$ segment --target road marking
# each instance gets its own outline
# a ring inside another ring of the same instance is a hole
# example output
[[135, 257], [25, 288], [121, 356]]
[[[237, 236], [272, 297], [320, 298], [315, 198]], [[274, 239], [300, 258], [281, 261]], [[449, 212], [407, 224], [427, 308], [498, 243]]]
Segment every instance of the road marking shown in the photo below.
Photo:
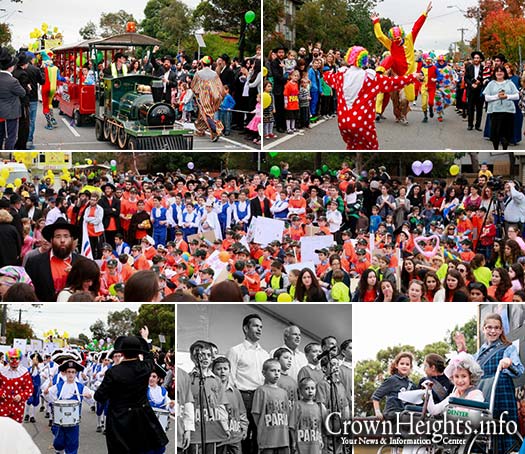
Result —
[[[265, 150], [274, 148], [283, 143], [289, 140], [299, 136], [305, 136], [304, 131], [300, 131], [302, 132], [296, 132], [293, 134], [287, 134], [280, 138], [274, 141], [273, 141], [268, 145], [266, 145], [266, 141], [265, 141], [263, 146]], [[312, 129], [327, 121], [327, 119], [322, 119], [311, 125], [311, 129]]]
[[80, 137], [80, 134], [70, 125], [69, 121], [64, 118], [61, 119], [75, 137]]

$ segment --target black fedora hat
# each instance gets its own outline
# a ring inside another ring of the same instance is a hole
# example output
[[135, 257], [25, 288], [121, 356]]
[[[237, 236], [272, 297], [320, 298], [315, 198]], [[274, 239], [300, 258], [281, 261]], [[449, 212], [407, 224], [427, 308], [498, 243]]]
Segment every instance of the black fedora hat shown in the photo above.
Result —
[[105, 183], [107, 184], [102, 185], [100, 189], [105, 192], [106, 187], [110, 187], [112, 189], [113, 193], [116, 189], [114, 185], [110, 183]]
[[476, 56], [474, 55], [479, 55], [481, 60], [484, 61], [485, 59], [484, 54], [480, 51], [476, 50], [471, 53], [471, 58], [473, 58]]
[[52, 224], [48, 225], [42, 229], [42, 235], [47, 241], [51, 242], [55, 231], [58, 230], [68, 230], [74, 238], [78, 238], [79, 234], [79, 230], [78, 227], [68, 223], [65, 219], [60, 217]]
[[114, 346], [113, 354], [118, 353], [122, 353], [130, 356], [147, 353], [149, 350], [147, 342], [144, 339], [137, 336], [121, 336], [116, 339]]
[[0, 47], [0, 70], [6, 70], [11, 67], [16, 65], [18, 61], [18, 58], [10, 54], [8, 49], [4, 47]]

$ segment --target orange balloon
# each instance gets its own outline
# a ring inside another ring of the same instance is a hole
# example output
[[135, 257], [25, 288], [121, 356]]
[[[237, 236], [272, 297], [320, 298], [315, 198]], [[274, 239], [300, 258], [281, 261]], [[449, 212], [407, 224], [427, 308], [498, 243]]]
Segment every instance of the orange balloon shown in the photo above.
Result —
[[219, 259], [223, 262], [228, 262], [230, 258], [230, 254], [226, 251], [221, 251], [219, 254]]

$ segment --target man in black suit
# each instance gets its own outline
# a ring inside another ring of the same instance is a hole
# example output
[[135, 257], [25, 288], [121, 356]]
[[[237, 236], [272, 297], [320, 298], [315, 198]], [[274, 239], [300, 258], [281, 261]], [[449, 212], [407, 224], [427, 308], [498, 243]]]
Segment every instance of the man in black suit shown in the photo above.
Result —
[[74, 244], [74, 239], [78, 237], [79, 232], [77, 227], [70, 224], [63, 218], [58, 218], [55, 223], [49, 225], [42, 229], [42, 234], [45, 239], [51, 243], [51, 249], [49, 252], [36, 255], [29, 258], [26, 263], [25, 268], [33, 283], [37, 297], [42, 302], [49, 302], [56, 301], [57, 294], [65, 287], [67, 278], [72, 265], [78, 260], [87, 260], [82, 258], [77, 254], [73, 252]]
[[286, 83], [286, 79], [284, 73], [284, 66], [283, 61], [286, 53], [284, 48], [280, 47], [272, 50], [276, 54], [276, 58], [271, 61], [270, 71], [274, 81], [273, 89], [276, 127], [278, 132], [282, 133], [286, 131], [285, 111], [284, 104], [284, 88]]
[[39, 207], [39, 202], [38, 197], [35, 193], [25, 197], [24, 205], [20, 209], [19, 213], [22, 218], [28, 218], [31, 220], [31, 224], [34, 226], [36, 222], [42, 217], [42, 211]]
[[120, 228], [120, 219], [121, 203], [119, 199], [114, 196], [115, 186], [112, 184], [108, 183], [101, 187], [104, 194], [98, 203], [104, 210], [103, 224], [105, 232], [106, 242], [110, 244], [115, 249], [115, 236]]
[[21, 98], [26, 97], [26, 91], [22, 86], [18, 80], [14, 78], [12, 74], [18, 61], [16, 57], [10, 55], [6, 48], [0, 48], [0, 117], [3, 121], [0, 124], [0, 150], [4, 144], [4, 149], [9, 150], [14, 150], [18, 135], [18, 131], [19, 119], [21, 115]]
[[233, 71], [230, 67], [230, 57], [226, 54], [219, 56], [216, 61], [217, 69], [220, 79], [223, 85], [228, 85], [231, 91], [230, 94], [234, 97], [234, 88], [235, 76]]
[[474, 113], [475, 115], [475, 129], [481, 132], [481, 125], [484, 100], [481, 94], [483, 89], [483, 72], [484, 68], [482, 62], [484, 58], [483, 54], [479, 51], [475, 51], [471, 53], [472, 60], [472, 64], [467, 67], [465, 73], [465, 81], [467, 88], [468, 120], [468, 130], [472, 130], [474, 127]]
[[260, 185], [256, 187], [257, 196], [250, 200], [250, 209], [252, 217], [261, 216], [265, 217], [272, 218], [272, 214], [270, 210], [270, 201], [265, 195], [265, 190], [264, 186]]

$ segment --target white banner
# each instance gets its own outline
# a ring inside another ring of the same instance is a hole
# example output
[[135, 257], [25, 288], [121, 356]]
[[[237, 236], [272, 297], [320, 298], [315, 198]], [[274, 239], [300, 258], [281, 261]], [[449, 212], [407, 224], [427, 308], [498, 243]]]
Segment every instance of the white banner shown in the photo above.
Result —
[[24, 355], [26, 352], [26, 345], [27, 347], [26, 339], [19, 339], [15, 338], [14, 340], [13, 338], [13, 348], [20, 349]]
[[316, 264], [320, 263], [318, 256], [314, 251], [325, 248], [328, 248], [333, 245], [334, 239], [333, 235], [325, 235], [323, 236], [313, 236], [309, 237], [303, 236], [300, 241], [301, 249], [301, 262], [312, 262]]
[[250, 229], [253, 233], [253, 241], [263, 246], [263, 247], [275, 240], [282, 242], [285, 226], [284, 222], [285, 221], [262, 217], [257, 217], [252, 219], [250, 226]]
[[29, 348], [31, 352], [37, 352], [41, 353], [43, 350], [43, 341], [41, 340], [35, 339], [31, 339]]

